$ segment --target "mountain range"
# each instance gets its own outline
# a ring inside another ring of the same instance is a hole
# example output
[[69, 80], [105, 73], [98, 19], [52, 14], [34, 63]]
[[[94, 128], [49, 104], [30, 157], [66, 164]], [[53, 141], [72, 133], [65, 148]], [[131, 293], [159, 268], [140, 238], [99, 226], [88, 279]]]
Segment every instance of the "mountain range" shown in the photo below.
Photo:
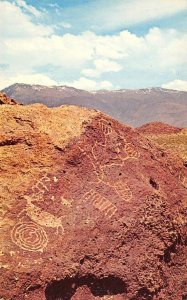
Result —
[[14, 84], [4, 89], [2, 92], [6, 93], [10, 97], [24, 104], [38, 103], [42, 103], [50, 107], [55, 107], [63, 105], [76, 105], [99, 110], [111, 116], [119, 121], [135, 127], [143, 125], [143, 124], [155, 121], [165, 122], [178, 127], [187, 127], [187, 92], [183, 91], [179, 91], [160, 88], [151, 88], [131, 90], [129, 89], [123, 89], [110, 91], [106, 90], [88, 91], [65, 86], [53, 86], [49, 87], [40, 85], [18, 84]]

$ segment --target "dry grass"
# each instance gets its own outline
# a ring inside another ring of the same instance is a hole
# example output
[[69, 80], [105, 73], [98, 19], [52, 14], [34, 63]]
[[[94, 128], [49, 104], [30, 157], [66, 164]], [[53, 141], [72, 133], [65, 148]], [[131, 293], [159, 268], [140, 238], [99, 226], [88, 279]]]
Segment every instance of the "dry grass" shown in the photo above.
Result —
[[147, 134], [146, 137], [150, 139], [156, 143], [164, 149], [168, 149], [175, 153], [185, 161], [187, 161], [187, 127], [180, 132], [181, 133], [162, 134], [157, 134], [155, 135], [151, 134]]

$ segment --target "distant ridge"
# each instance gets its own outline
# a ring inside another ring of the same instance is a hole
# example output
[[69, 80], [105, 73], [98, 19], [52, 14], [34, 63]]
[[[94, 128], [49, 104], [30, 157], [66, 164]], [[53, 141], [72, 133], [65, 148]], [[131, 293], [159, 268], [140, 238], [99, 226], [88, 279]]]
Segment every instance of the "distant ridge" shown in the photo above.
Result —
[[181, 132], [182, 128], [175, 127], [167, 124], [166, 123], [158, 122], [154, 122], [146, 124], [145, 124], [138, 128], [137, 127], [138, 132], [145, 134], [168, 134], [177, 133]]
[[[186, 168], [187, 164], [187, 128], [180, 128], [169, 125], [164, 123], [158, 122], [151, 122], [153, 123], [146, 124], [136, 129], [136, 131], [140, 133], [144, 136], [152, 141], [165, 150], [168, 150], [179, 156], [183, 161]], [[185, 181], [186, 189], [187, 187], [187, 178]]]
[[17, 83], [8, 87], [3, 90], [8, 96], [24, 104], [37, 103], [42, 103], [50, 107], [55, 107], [63, 105], [76, 105], [99, 110], [110, 115], [121, 122], [129, 124], [135, 127], [148, 123], [156, 121], [167, 123], [177, 127], [187, 127], [187, 92], [160, 88], [160, 87], [147, 88], [132, 90], [131, 89], [109, 90], [88, 91], [66, 86], [50, 86], [22, 84]]

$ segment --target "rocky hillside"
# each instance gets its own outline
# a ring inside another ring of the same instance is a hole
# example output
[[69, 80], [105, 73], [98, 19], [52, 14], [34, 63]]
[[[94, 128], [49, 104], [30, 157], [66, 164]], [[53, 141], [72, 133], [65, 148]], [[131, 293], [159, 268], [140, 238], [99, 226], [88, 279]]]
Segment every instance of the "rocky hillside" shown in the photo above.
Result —
[[0, 298], [7, 300], [63, 300], [157, 300], [161, 299], [174, 300], [187, 299], [187, 233], [186, 229], [187, 217], [187, 187], [184, 183], [187, 173], [181, 159], [157, 147], [149, 140], [130, 127], [119, 123], [113, 119], [99, 112], [73, 106], [52, 108], [39, 104], [24, 106], [0, 105], [0, 195], [1, 199], [0, 216]]
[[175, 154], [176, 154], [183, 159], [185, 165], [187, 166], [187, 128], [179, 128], [162, 123], [158, 122], [154, 122], [152, 123], [146, 124], [138, 128], [137, 131], [142, 134], [147, 138], [148, 138], [162, 148]]
[[15, 84], [3, 90], [8, 96], [13, 98], [24, 104], [35, 103], [37, 102], [42, 103], [50, 107], [56, 107], [62, 105], [77, 105], [97, 109], [110, 115], [121, 122], [137, 127], [149, 122], [158, 121], [164, 122], [179, 127], [187, 127], [187, 92], [177, 91], [158, 88], [131, 90], [124, 89], [111, 91], [103, 90], [91, 92], [86, 91], [64, 86], [55, 86], [49, 87], [38, 85]]
[[13, 99], [11, 99], [7, 97], [5, 93], [1, 93], [0, 91], [0, 105], [5, 104], [12, 105], [19, 104]]

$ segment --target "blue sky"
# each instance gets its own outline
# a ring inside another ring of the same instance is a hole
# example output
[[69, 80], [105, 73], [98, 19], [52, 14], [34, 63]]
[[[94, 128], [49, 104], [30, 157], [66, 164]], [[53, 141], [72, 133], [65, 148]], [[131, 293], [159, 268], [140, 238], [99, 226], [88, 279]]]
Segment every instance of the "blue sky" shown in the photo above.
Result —
[[54, 1], [44, 0], [0, 0], [0, 8], [2, 15], [0, 22], [0, 89], [16, 82], [50, 85], [67, 85], [89, 90], [104, 89], [137, 88], [160, 86], [174, 89], [187, 90], [187, 23], [186, 19], [187, 11], [187, 0], [72, 0], [58, 0]]

